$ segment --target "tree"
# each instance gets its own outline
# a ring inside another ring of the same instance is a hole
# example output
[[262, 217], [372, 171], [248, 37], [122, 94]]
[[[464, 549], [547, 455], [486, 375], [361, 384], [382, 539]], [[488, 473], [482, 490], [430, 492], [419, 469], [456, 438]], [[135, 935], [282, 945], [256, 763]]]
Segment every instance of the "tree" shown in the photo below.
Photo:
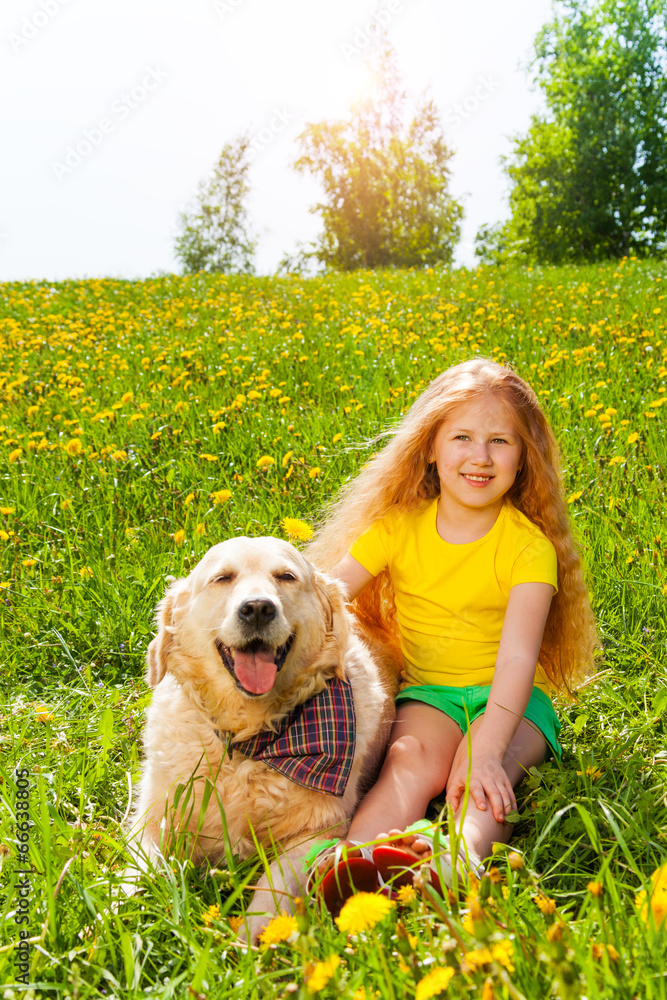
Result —
[[256, 241], [251, 234], [248, 214], [245, 202], [250, 190], [248, 175], [250, 163], [248, 155], [249, 139], [246, 135], [240, 135], [226, 144], [210, 176], [200, 182], [197, 193], [192, 203], [179, 217], [179, 231], [175, 243], [175, 255], [182, 262], [185, 273], [202, 271], [213, 273], [252, 273]]
[[483, 260], [494, 261], [520, 255], [542, 263], [594, 261], [634, 254], [661, 253], [667, 243], [667, 159], [664, 154], [667, 137], [667, 0], [555, 0], [556, 17], [540, 31], [535, 44], [535, 81], [546, 98], [547, 114], [533, 116], [527, 135], [515, 138], [513, 154], [503, 160], [510, 183], [510, 221], [497, 227], [483, 227], [477, 238], [477, 253]]
[[308, 171], [318, 178], [324, 187], [324, 200], [310, 210], [321, 215], [324, 231], [306, 254], [323, 264], [342, 270], [361, 268], [425, 266], [450, 262], [454, 246], [459, 236], [462, 207], [448, 194], [449, 160], [452, 155], [445, 142], [434, 103], [424, 99], [409, 118], [405, 93], [401, 90], [394, 52], [386, 45], [377, 58], [375, 82], [369, 97], [352, 111], [349, 121], [328, 121], [308, 125], [298, 139], [303, 153], [293, 166], [300, 172]]

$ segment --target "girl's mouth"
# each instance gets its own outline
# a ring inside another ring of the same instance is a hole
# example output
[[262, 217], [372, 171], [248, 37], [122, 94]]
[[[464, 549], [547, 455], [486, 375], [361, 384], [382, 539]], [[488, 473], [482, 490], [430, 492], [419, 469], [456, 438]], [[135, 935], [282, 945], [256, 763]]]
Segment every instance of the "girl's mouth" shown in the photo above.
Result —
[[474, 476], [476, 475], [462, 473], [463, 478], [467, 481], [475, 484], [484, 485], [489, 482], [495, 477], [491, 476]]

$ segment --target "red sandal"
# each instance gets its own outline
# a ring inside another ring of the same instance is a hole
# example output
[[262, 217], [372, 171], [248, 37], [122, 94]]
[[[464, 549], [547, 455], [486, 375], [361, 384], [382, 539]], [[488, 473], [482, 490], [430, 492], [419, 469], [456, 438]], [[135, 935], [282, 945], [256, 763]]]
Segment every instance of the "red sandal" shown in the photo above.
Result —
[[[338, 843], [334, 848], [328, 847], [318, 853], [312, 861], [309, 868], [308, 885], [309, 890], [314, 886], [319, 897], [332, 915], [337, 916], [346, 900], [356, 892], [376, 892], [384, 884], [373, 862], [370, 849], [352, 841]], [[331, 857], [333, 862], [330, 868], [323, 874], [318, 882], [319, 869], [327, 857]], [[351, 850], [356, 851], [354, 855], [347, 854]]]

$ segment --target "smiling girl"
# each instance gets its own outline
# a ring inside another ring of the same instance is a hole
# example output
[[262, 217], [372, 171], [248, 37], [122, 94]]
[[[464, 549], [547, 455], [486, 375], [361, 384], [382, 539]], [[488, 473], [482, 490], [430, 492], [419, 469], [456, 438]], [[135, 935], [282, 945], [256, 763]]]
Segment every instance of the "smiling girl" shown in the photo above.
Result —
[[[516, 807], [514, 788], [549, 752], [560, 758], [559, 725], [549, 693], [567, 688], [591, 665], [596, 636], [587, 591], [572, 537], [559, 475], [557, 445], [533, 390], [511, 370], [481, 357], [443, 371], [414, 403], [383, 450], [346, 486], [308, 552], [309, 559], [331, 571], [344, 585], [360, 620], [399, 645], [403, 667], [395, 721], [380, 778], [361, 802], [345, 840], [322, 854], [314, 867], [323, 876], [320, 892], [333, 912], [355, 888], [370, 889], [405, 882], [431, 853], [433, 831], [421, 824], [429, 802], [444, 791], [454, 811], [464, 847], [458, 869], [478, 868], [495, 841], [506, 842], [512, 832], [505, 816]], [[467, 780], [471, 794], [463, 816], [462, 804]]]

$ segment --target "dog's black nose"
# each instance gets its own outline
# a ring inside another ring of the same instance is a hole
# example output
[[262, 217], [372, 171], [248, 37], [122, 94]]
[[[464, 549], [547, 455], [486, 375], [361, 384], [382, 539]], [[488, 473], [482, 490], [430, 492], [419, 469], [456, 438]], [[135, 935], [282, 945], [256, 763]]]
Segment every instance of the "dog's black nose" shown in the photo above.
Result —
[[239, 606], [237, 613], [240, 619], [245, 623], [260, 628], [269, 623], [276, 616], [276, 608], [273, 602], [268, 599], [252, 599], [245, 602]]

